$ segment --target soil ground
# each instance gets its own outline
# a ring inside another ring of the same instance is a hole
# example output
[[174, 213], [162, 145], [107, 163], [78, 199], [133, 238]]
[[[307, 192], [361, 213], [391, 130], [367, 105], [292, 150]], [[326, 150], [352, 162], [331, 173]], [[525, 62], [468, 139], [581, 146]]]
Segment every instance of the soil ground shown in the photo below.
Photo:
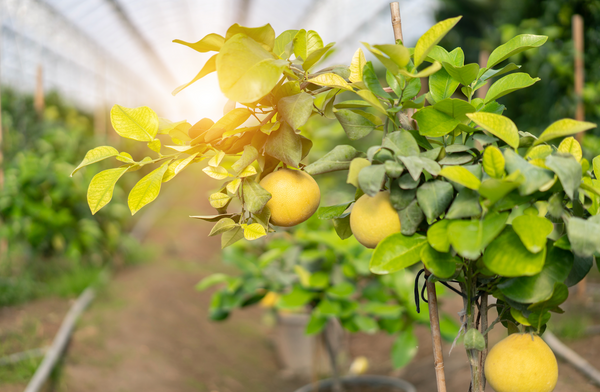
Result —
[[[311, 380], [288, 377], [281, 369], [273, 343], [273, 330], [262, 322], [263, 310], [257, 307], [234, 313], [228, 321], [216, 323], [208, 320], [207, 313], [211, 292], [196, 292], [194, 285], [207, 274], [227, 269], [219, 260], [219, 237], [207, 237], [210, 225], [186, 217], [190, 215], [211, 213], [204, 194], [188, 192], [183, 196], [170, 192], [165, 195], [167, 214], [159, 217], [143, 243], [152, 249], [152, 261], [123, 269], [116, 273], [81, 319], [70, 346], [60, 376], [58, 390], [73, 392], [152, 392], [176, 391], [181, 392], [292, 392]], [[401, 371], [392, 371], [388, 355], [392, 339], [384, 334], [371, 335], [357, 334], [350, 337], [349, 352], [352, 357], [364, 354], [370, 361], [370, 373], [399, 376], [415, 384], [420, 392], [436, 391], [430, 336], [427, 328], [421, 326], [417, 331], [419, 339], [419, 351], [414, 361]], [[19, 307], [0, 309], [0, 338], [5, 348], [13, 335], [24, 330], [28, 322], [39, 326], [34, 329], [36, 347], [49, 344], [68, 308], [70, 301], [50, 298], [37, 301]], [[444, 352], [448, 391], [467, 391], [470, 376], [464, 348], [460, 345], [449, 355], [450, 344], [444, 343]], [[560, 377], [556, 392], [599, 391], [567, 364], [559, 363]], [[600, 369], [600, 335], [594, 335], [568, 344], [594, 365]], [[23, 391], [27, 380], [0, 379], [0, 392]], [[463, 307], [458, 297], [444, 301], [444, 309], [453, 315]], [[501, 328], [496, 328], [490, 338], [492, 343], [504, 337]]]

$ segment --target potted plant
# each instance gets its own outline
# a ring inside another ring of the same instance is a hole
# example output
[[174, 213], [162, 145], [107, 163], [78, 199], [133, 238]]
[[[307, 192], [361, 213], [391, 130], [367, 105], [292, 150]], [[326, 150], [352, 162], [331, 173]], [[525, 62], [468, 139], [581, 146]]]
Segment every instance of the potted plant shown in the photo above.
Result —
[[[209, 198], [218, 215], [198, 217], [216, 223], [212, 234], [221, 234], [224, 248], [243, 238], [254, 240], [274, 230], [273, 225], [295, 225], [316, 211], [320, 195], [311, 176], [342, 170], [348, 171], [348, 182], [358, 186], [355, 200], [345, 200], [329, 209], [336, 230], [343, 238], [352, 233], [362, 244], [375, 248], [369, 266], [374, 274], [392, 274], [423, 261], [426, 271], [439, 391], [445, 390], [434, 283], [458, 282], [464, 301], [464, 341], [472, 371], [471, 391], [483, 392], [488, 330], [501, 321], [512, 334], [498, 349], [491, 349], [485, 374], [496, 391], [553, 390], [557, 374], [555, 358], [536, 334], [542, 334], [551, 315], [568, 296], [567, 287], [584, 278], [600, 251], [600, 220], [598, 216], [600, 189], [600, 157], [591, 163], [581, 157], [581, 148], [574, 136], [597, 125], [563, 118], [535, 137], [503, 115], [505, 107], [496, 99], [539, 82], [508, 61], [512, 55], [543, 45], [546, 36], [518, 35], [491, 52], [487, 65], [465, 64], [461, 48], [448, 51], [437, 44], [461, 18], [457, 17], [438, 22], [419, 39], [414, 49], [405, 47], [400, 39], [393, 44], [364, 45], [386, 69], [386, 86], [382, 85], [360, 48], [348, 66], [335, 66], [316, 71], [315, 66], [331, 48], [314, 31], [288, 30], [277, 36], [270, 25], [252, 29], [233, 24], [224, 36], [212, 33], [195, 43], [179, 42], [201, 52], [216, 51], [194, 80], [216, 71], [222, 93], [238, 105], [215, 123], [203, 121], [193, 125], [162, 120], [149, 107], [130, 109], [115, 105], [110, 113], [113, 126], [121, 136], [145, 142], [158, 157], [135, 160], [128, 154], [106, 146], [89, 151], [80, 167], [113, 156], [125, 164], [99, 173], [91, 181], [87, 198], [93, 213], [109, 202], [115, 182], [127, 172], [151, 164], [160, 165], [132, 188], [128, 203], [133, 214], [157, 197], [162, 183], [170, 180], [188, 165], [208, 158], [205, 174], [218, 180], [228, 180]], [[314, 114], [338, 120], [352, 141], [374, 132], [381, 132], [381, 144], [358, 149], [342, 144], [308, 166], [301, 163], [313, 144], [297, 130]], [[498, 316], [491, 324], [488, 319], [489, 295], [497, 299]], [[163, 156], [159, 134], [170, 135], [172, 153]], [[525, 364], [517, 369], [536, 369], [538, 376], [507, 370], [508, 362]], [[233, 198], [239, 200], [242, 209], [233, 213], [226, 210]], [[476, 90], [490, 83], [486, 97], [474, 98]], [[237, 157], [230, 169], [221, 164], [226, 155]], [[428, 78], [429, 92], [420, 95], [422, 78]], [[515, 354], [515, 344], [526, 348]], [[348, 99], [336, 100], [341, 93]]]

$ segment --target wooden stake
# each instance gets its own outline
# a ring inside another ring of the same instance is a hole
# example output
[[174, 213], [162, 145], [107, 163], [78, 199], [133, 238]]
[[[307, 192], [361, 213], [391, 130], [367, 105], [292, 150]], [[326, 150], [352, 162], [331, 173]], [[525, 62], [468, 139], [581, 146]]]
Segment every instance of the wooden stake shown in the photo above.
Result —
[[400, 40], [403, 44], [403, 39], [401, 23], [400, 9], [398, 1], [390, 3], [390, 7], [394, 37], [395, 41]]
[[441, 340], [441, 333], [440, 329], [437, 299], [435, 288], [435, 283], [429, 280], [430, 273], [426, 269], [426, 285], [428, 297], [428, 303], [433, 347], [435, 370], [436, 379], [438, 392], [446, 392], [446, 387], [443, 356]]
[[[584, 23], [581, 15], [573, 15], [572, 20], [572, 33], [574, 44], [574, 87], [577, 101], [577, 105], [575, 115], [575, 119], [579, 121], [584, 121], [585, 116], [584, 111], [584, 107], [582, 98], [584, 83]], [[580, 140], [584, 133], [581, 133], [577, 135], [578, 140]]]
[[44, 94], [43, 79], [43, 68], [41, 64], [39, 64], [37, 70], [36, 82], [36, 86], [34, 98], [34, 108], [38, 116], [41, 120], [43, 117], [45, 106]]

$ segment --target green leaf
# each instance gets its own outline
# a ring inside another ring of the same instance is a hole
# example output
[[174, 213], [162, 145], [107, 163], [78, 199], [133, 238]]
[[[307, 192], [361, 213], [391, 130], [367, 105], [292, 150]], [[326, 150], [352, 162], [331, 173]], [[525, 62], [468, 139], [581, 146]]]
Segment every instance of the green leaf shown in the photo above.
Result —
[[458, 254], [469, 259], [476, 260], [483, 252], [490, 243], [501, 233], [505, 226], [508, 218], [508, 213], [493, 215], [489, 215], [483, 220], [461, 221], [452, 221], [448, 227], [448, 235], [451, 244]]
[[162, 180], [164, 183], [169, 181], [185, 168], [197, 157], [198, 153], [194, 153], [188, 157], [176, 160], [171, 162], [168, 167]]
[[322, 48], [323, 48], [323, 42], [321, 38], [318, 33], [312, 30], [307, 31], [303, 29], [299, 30], [293, 40], [294, 44], [294, 54], [298, 57], [307, 60], [308, 56], [312, 53]]
[[600, 180], [600, 156], [598, 156], [594, 158], [592, 162], [593, 164], [593, 169], [596, 179]]
[[302, 143], [300, 138], [288, 124], [284, 122], [278, 131], [272, 133], [269, 136], [265, 145], [265, 152], [269, 155], [279, 160], [292, 167], [298, 168], [299, 163], [302, 158]]
[[[600, 254], [600, 241], [597, 240], [600, 238], [600, 219], [596, 219], [590, 218], [586, 220], [576, 217], [571, 217], [566, 225], [568, 237], [571, 245], [571, 248], [576, 255], [583, 257], [588, 257], [596, 254]], [[594, 216], [598, 217], [599, 215]]]
[[294, 95], [282, 98], [278, 101], [277, 106], [278, 112], [293, 129], [297, 129], [306, 123], [312, 113], [313, 105], [313, 99], [311, 95], [304, 92]]
[[479, 68], [478, 64], [474, 63], [469, 64], [462, 66], [455, 66], [448, 62], [443, 62], [442, 64], [447, 73], [454, 79], [459, 82], [465, 86], [470, 85], [475, 79], [478, 76]]
[[398, 210], [402, 210], [408, 207], [415, 198], [416, 196], [416, 189], [404, 190], [399, 187], [395, 181], [390, 190], [390, 201], [394, 209]]
[[334, 73], [324, 73], [312, 78], [307, 80], [310, 83], [320, 86], [328, 87], [337, 88], [349, 91], [353, 91], [352, 86], [348, 83], [347, 83], [345, 79], [338, 75]]
[[372, 334], [378, 331], [379, 327], [375, 319], [371, 317], [362, 315], [354, 315], [354, 322], [362, 332]]
[[384, 66], [384, 67], [395, 75], [401, 70], [397, 63], [393, 60], [385, 56], [382, 51], [376, 48], [365, 42], [360, 42], [365, 46]]
[[337, 298], [346, 298], [352, 295], [355, 291], [355, 286], [348, 282], [342, 282], [330, 287], [326, 291], [327, 295]]
[[231, 230], [237, 226], [236, 222], [233, 219], [229, 218], [223, 218], [216, 223], [209, 234], [209, 236], [213, 236], [216, 235], [221, 234], [230, 230]]
[[348, 145], [339, 145], [316, 161], [305, 167], [305, 170], [308, 174], [313, 175], [325, 173], [340, 170], [347, 170], [350, 166], [351, 161], [356, 157], [363, 155], [353, 147]]
[[385, 175], [385, 166], [381, 164], [364, 167], [358, 174], [358, 181], [359, 185], [363, 192], [372, 197], [374, 197], [381, 189], [384, 183]]
[[538, 139], [534, 142], [534, 146], [556, 138], [568, 136], [584, 132], [590, 129], [596, 128], [597, 124], [593, 123], [573, 120], [571, 119], [561, 119], [548, 126], [542, 133]]
[[450, 242], [448, 236], [448, 226], [451, 221], [447, 219], [445, 219], [437, 222], [428, 228], [427, 233], [427, 239], [431, 247], [435, 250], [439, 252], [449, 252], [450, 248]]
[[173, 89], [172, 95], [174, 96], [187, 87], [211, 73], [217, 71], [216, 64], [217, 55], [215, 54], [207, 60], [205, 64], [196, 76], [189, 82], [179, 86], [174, 90]]
[[143, 207], [156, 199], [160, 191], [163, 177], [171, 161], [166, 161], [161, 166], [142, 178], [131, 190], [128, 197], [128, 205], [130, 210], [133, 215]]
[[512, 150], [508, 149], [504, 151], [504, 155], [506, 163], [506, 171], [511, 175], [518, 171], [525, 179], [518, 188], [521, 195], [528, 195], [537, 191], [546, 184], [554, 179], [554, 175], [551, 171], [532, 165], [525, 160]]
[[392, 361], [394, 368], [399, 369], [410, 363], [417, 353], [419, 344], [411, 326], [400, 333], [394, 342], [391, 352]]
[[371, 165], [371, 163], [368, 159], [364, 158], [356, 158], [351, 161], [350, 166], [348, 171], [348, 175], [346, 183], [354, 185], [357, 188], [359, 188], [358, 177], [359, 173], [363, 168]]
[[530, 253], [539, 253], [546, 245], [546, 240], [554, 228], [553, 224], [547, 218], [531, 215], [521, 215], [512, 220], [512, 227]]
[[421, 259], [428, 270], [438, 278], [445, 279], [452, 277], [455, 274], [457, 258], [453, 257], [451, 253], [445, 253], [439, 252], [430, 246], [424, 246], [421, 251]]
[[263, 26], [254, 28], [245, 27], [236, 23], [229, 27], [226, 33], [225, 41], [228, 41], [232, 38], [237, 34], [243, 34], [251, 38], [255, 41], [259, 43], [268, 51], [273, 50], [275, 42], [275, 32], [271, 25], [267, 24]]
[[352, 201], [344, 203], [331, 206], [319, 207], [317, 211], [317, 217], [320, 219], [331, 219], [338, 218], [343, 215], [346, 210], [352, 203]]
[[305, 331], [306, 335], [312, 335], [316, 334], [320, 332], [324, 329], [328, 322], [328, 318], [321, 315], [316, 312], [313, 312], [307, 325]]
[[333, 219], [333, 223], [335, 231], [339, 238], [343, 240], [348, 238], [352, 236], [352, 231], [350, 225], [350, 214], [339, 218]]
[[320, 61], [322, 57], [326, 55], [334, 45], [336, 43], [330, 43], [320, 49], [316, 50], [309, 55], [303, 63], [302, 65], [304, 70], [307, 71], [311, 69], [314, 65]]
[[495, 100], [514, 91], [528, 87], [540, 80], [539, 78], [532, 78], [526, 73], [516, 73], [505, 76], [492, 84], [485, 96], [484, 103], [487, 103]]
[[467, 330], [464, 336], [464, 345], [467, 350], [474, 350], [483, 351], [486, 349], [486, 345], [485, 340], [482, 334], [477, 328], [471, 328]]
[[153, 110], [148, 107], [144, 106], [132, 109], [118, 105], [114, 105], [111, 110], [110, 115], [112, 125], [116, 132], [122, 137], [139, 141], [151, 142], [157, 134], [158, 130], [158, 116]]
[[419, 146], [414, 138], [411, 133], [405, 130], [400, 130], [389, 134], [383, 139], [382, 146], [389, 148], [393, 151], [396, 156], [419, 156], [420, 152]]
[[339, 109], [334, 112], [335, 116], [346, 133], [351, 140], [357, 140], [366, 136], [376, 128], [375, 124], [363, 116], [351, 110], [345, 109]]
[[501, 152], [497, 147], [493, 146], [488, 146], [485, 150], [483, 156], [483, 167], [486, 173], [491, 177], [499, 179], [504, 176], [505, 165], [505, 161], [504, 157]]
[[111, 157], [119, 155], [119, 151], [110, 146], [101, 146], [90, 150], [87, 152], [83, 160], [73, 171], [70, 176], [72, 177], [74, 173], [76, 173], [80, 169], [91, 164], [98, 162]]
[[451, 132], [460, 124], [459, 120], [445, 113], [439, 111], [432, 106], [428, 106], [414, 113], [413, 117], [417, 122], [419, 126], [419, 133], [422, 135], [432, 137], [441, 137]]
[[350, 74], [349, 78], [350, 82], [354, 83], [361, 82], [363, 78], [363, 70], [366, 63], [366, 59], [362, 50], [359, 48], [354, 54], [349, 68], [350, 70]]
[[439, 175], [444, 177], [451, 181], [470, 189], [476, 190], [481, 186], [481, 181], [472, 173], [463, 166], [446, 166], [440, 171]]
[[373, 45], [373, 47], [379, 50], [390, 57], [390, 59], [396, 63], [400, 68], [404, 68], [408, 64], [410, 60], [410, 53], [407, 48], [400, 44], [382, 44], [378, 45]]
[[215, 273], [203, 278], [200, 282], [196, 284], [195, 289], [198, 291], [203, 291], [217, 284], [229, 282], [232, 277], [222, 273]]
[[496, 48], [490, 55], [488, 59], [487, 66], [488, 69], [503, 61], [516, 54], [528, 49], [538, 47], [544, 44], [548, 37], [546, 36], [527, 34], [521, 34], [523, 35], [518, 35], [502, 45]]
[[531, 276], [537, 274], [542, 270], [545, 261], [547, 248], [544, 246], [543, 250], [535, 254], [528, 251], [521, 241], [516, 233], [511, 226], [507, 226], [502, 233], [487, 248], [483, 256], [483, 262], [488, 269], [496, 274], [507, 277]]
[[259, 154], [255, 147], [250, 145], [246, 145], [248, 146], [244, 146], [244, 150], [241, 157], [232, 165], [232, 168], [235, 172], [237, 176], [247, 167], [251, 164], [258, 158]]
[[426, 58], [428, 54], [454, 26], [461, 18], [460, 16], [458, 17], [452, 18], [439, 22], [432, 27], [424, 34], [419, 39], [414, 50], [414, 63], [415, 67], [421, 64]]
[[419, 205], [430, 223], [431, 222], [443, 213], [453, 200], [454, 190], [453, 186], [447, 182], [434, 180], [427, 182], [419, 187], [416, 194]]
[[545, 263], [542, 269], [539, 273], [532, 276], [520, 277], [508, 279], [497, 285], [503, 294], [510, 299], [522, 303], [534, 303], [546, 300], [550, 298], [554, 290], [555, 283], [562, 283], [567, 277], [573, 263], [573, 257], [572, 253], [556, 247], [550, 247], [547, 254]]
[[439, 102], [443, 100], [448, 99], [454, 94], [459, 85], [459, 81], [455, 80], [445, 69], [441, 69], [435, 73], [430, 76], [428, 81], [429, 85], [429, 90], [435, 102]]
[[554, 154], [547, 157], [545, 160], [545, 165], [556, 173], [566, 194], [573, 200], [582, 180], [582, 171], [581, 164], [571, 155], [562, 155]]
[[304, 289], [299, 286], [295, 285], [290, 292], [281, 296], [277, 306], [281, 308], [297, 308], [306, 304], [314, 297], [314, 294]]
[[417, 200], [413, 200], [407, 207], [399, 212], [399, 216], [401, 225], [401, 234], [408, 236], [411, 236], [416, 233], [417, 230], [424, 219], [424, 215], [421, 209], [418, 204]]
[[462, 122], [468, 121], [469, 120], [466, 115], [468, 113], [472, 113], [476, 111], [475, 107], [469, 103], [460, 99], [447, 98], [434, 104], [433, 107], [437, 110]]
[[396, 272], [414, 264], [420, 261], [420, 253], [422, 248], [427, 245], [427, 238], [419, 234], [415, 234], [412, 236], [406, 236], [400, 233], [395, 233], [386, 238], [378, 244], [372, 256], [370, 263], [370, 271], [376, 274], [386, 274]]
[[367, 90], [360, 90], [356, 92], [361, 98], [370, 103], [372, 107], [379, 111], [381, 113], [387, 115], [387, 112], [379, 100], [371, 91]]
[[479, 81], [477, 84], [476, 89], [483, 86], [484, 82], [492, 78], [492, 77], [496, 77], [521, 68], [521, 65], [517, 65], [513, 63], [510, 63], [500, 69], [492, 69], [484, 68], [479, 71], [480, 76]]
[[417, 181], [419, 178], [423, 170], [424, 169], [431, 174], [435, 176], [439, 175], [441, 169], [440, 165], [436, 162], [430, 159], [424, 157], [414, 156], [399, 156], [396, 158], [399, 158], [405, 166], [414, 180]]
[[261, 212], [266, 204], [271, 198], [271, 194], [267, 191], [254, 180], [252, 179], [246, 178], [243, 180], [242, 187], [243, 197], [246, 209], [254, 214], [257, 214]]
[[403, 69], [400, 69], [399, 72], [400, 74], [409, 78], [421, 78], [428, 77], [436, 73], [440, 70], [442, 69], [442, 64], [436, 61], [431, 65], [420, 71], [416, 73], [412, 73], [407, 71]]
[[100, 172], [93, 177], [88, 188], [87, 195], [87, 199], [92, 215], [93, 215], [104, 206], [109, 203], [112, 198], [115, 185], [119, 178], [132, 166], [128, 165], [123, 166], [118, 168], [105, 170]]
[[253, 39], [243, 34], [236, 34], [223, 45], [216, 59], [216, 66], [220, 88], [227, 98], [235, 102], [246, 103], [257, 101], [269, 93], [275, 86], [281, 77], [283, 70], [289, 64], [284, 60], [278, 60]]
[[244, 238], [244, 231], [242, 227], [238, 226], [233, 229], [222, 234], [221, 239], [221, 248], [223, 249], [227, 247]]
[[370, 61], [365, 64], [363, 71], [363, 81], [366, 86], [370, 91], [379, 96], [388, 99], [392, 99], [392, 96], [383, 90], [383, 88], [380, 83], [373, 67], [372, 63]]
[[[579, 162], [583, 159], [583, 154], [581, 146], [579, 142], [573, 137], [568, 137], [563, 140], [558, 147], [557, 151], [560, 153], [570, 154]], [[542, 147], [541, 145], [537, 147]]]
[[219, 51], [225, 41], [225, 38], [217, 34], [212, 33], [207, 35], [200, 40], [195, 43], [191, 43], [187, 42], [177, 39], [173, 40], [174, 43], [178, 43], [189, 47], [201, 53], [212, 51]]
[[[592, 267], [594, 263], [594, 257], [591, 256], [583, 257], [576, 254], [575, 256], [571, 258], [572, 262], [572, 267], [566, 278], [564, 282], [568, 287], [572, 287], [581, 281], [588, 274]], [[572, 252], [568, 252], [571, 256], [572, 256]]]
[[286, 52], [286, 47], [291, 43], [298, 32], [298, 30], [286, 30], [276, 37], [274, 44], [273, 51], [277, 56], [281, 58]]
[[[479, 194], [471, 189], [463, 188], [455, 198], [446, 215], [446, 219], [456, 219], [476, 217], [480, 215], [482, 211], [479, 199]], [[484, 181], [478, 191], [480, 192], [486, 182]]]
[[517, 126], [509, 119], [501, 115], [483, 112], [479, 112], [475, 113], [471, 113], [467, 114], [467, 117], [484, 129], [505, 142], [514, 149], [518, 148], [519, 144], [519, 136]]
[[[541, 310], [552, 310], [556, 308], [564, 302], [565, 302], [569, 295], [569, 291], [566, 285], [558, 282], [554, 284], [554, 288], [551, 297], [541, 302], [536, 303], [529, 306], [527, 310], [537, 312]], [[531, 318], [531, 314], [528, 318]]]

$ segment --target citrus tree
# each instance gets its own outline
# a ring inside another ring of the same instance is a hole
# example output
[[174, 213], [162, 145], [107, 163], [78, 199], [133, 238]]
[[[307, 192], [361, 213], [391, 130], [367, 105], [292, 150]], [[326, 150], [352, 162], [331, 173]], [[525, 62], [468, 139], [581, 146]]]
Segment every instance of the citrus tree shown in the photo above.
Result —
[[[386, 70], [385, 84], [377, 78], [374, 66], [358, 48], [349, 65], [314, 69], [330, 49], [315, 31], [287, 30], [277, 37], [270, 25], [252, 29], [233, 24], [223, 36], [211, 33], [196, 43], [178, 42], [200, 52], [216, 51], [192, 82], [215, 71], [231, 110], [215, 123], [204, 119], [195, 124], [163, 120], [147, 107], [132, 109], [115, 105], [110, 113], [113, 126], [118, 135], [146, 143], [154, 156], [138, 160], [107, 145], [91, 150], [77, 169], [112, 156], [124, 165], [98, 173], [91, 181], [87, 197], [93, 214], [110, 201], [114, 185], [124, 174], [147, 165], [159, 166], [135, 184], [128, 197], [132, 214], [156, 198], [163, 182], [169, 181], [190, 164], [208, 159], [204, 172], [213, 179], [225, 181], [209, 199], [218, 214], [196, 218], [216, 222], [211, 234], [221, 234], [223, 248], [243, 238], [254, 240], [275, 229], [271, 216], [286, 216], [285, 222], [297, 223], [310, 215], [319, 196], [308, 177], [345, 169], [348, 183], [357, 186], [355, 198], [320, 209], [320, 215], [332, 219], [336, 231], [342, 240], [354, 234], [359, 242], [375, 249], [369, 263], [372, 274], [392, 274], [422, 262], [427, 270], [429, 281], [458, 282], [464, 302], [464, 341], [472, 371], [472, 391], [482, 391], [489, 328], [501, 321], [511, 332], [542, 334], [551, 315], [568, 296], [568, 288], [586, 276], [600, 250], [600, 156], [590, 162], [582, 158], [581, 146], [571, 135], [595, 128], [595, 124], [565, 119], [554, 122], [537, 137], [521, 129], [503, 114], [505, 107], [497, 99], [539, 82], [508, 61], [515, 54], [542, 46], [546, 36], [520, 34], [493, 50], [485, 67], [464, 63], [464, 53], [459, 47], [449, 51], [437, 45], [461, 17], [439, 21], [420, 38], [413, 49], [400, 42], [364, 46]], [[301, 162], [313, 144], [298, 130], [314, 114], [337, 120], [352, 141], [380, 131], [380, 144], [359, 149], [341, 144], [307, 166]], [[550, 369], [545, 362], [536, 362], [509, 375], [495, 364], [488, 367], [493, 388], [505, 392], [504, 380], [514, 379], [523, 386], [513, 390], [552, 390], [556, 382], [556, 367]], [[488, 296], [496, 298], [497, 319], [488, 324]], [[485, 98], [473, 98], [475, 91], [490, 83]], [[311, 202], [299, 207], [295, 193], [302, 195]], [[235, 198], [241, 207], [232, 213], [227, 208]], [[428, 93], [422, 94], [421, 79], [428, 78]], [[268, 178], [283, 173], [275, 187]], [[163, 141], [171, 139], [165, 147], [174, 152], [163, 154]], [[544, 368], [533, 376], [527, 370]], [[533, 377], [533, 384], [518, 382]]]

